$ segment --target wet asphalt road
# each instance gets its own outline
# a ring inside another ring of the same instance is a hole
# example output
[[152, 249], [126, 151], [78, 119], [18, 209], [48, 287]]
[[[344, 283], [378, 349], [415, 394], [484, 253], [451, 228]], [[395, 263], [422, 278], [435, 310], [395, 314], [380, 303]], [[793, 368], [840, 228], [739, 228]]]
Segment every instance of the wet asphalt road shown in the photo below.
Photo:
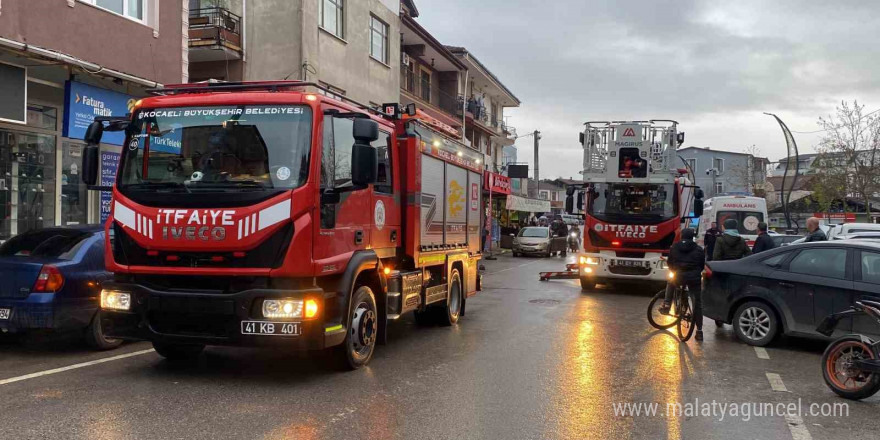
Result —
[[[824, 343], [785, 339], [766, 349], [769, 359], [760, 359], [755, 349], [738, 342], [729, 326], [719, 330], [707, 320], [705, 342], [681, 344], [671, 333], [650, 328], [644, 317], [651, 291], [624, 286], [604, 287], [582, 295], [576, 280], [537, 281], [540, 270], [561, 270], [562, 258], [535, 259], [503, 257], [486, 263], [485, 290], [467, 303], [467, 314], [456, 327], [417, 327], [410, 316], [392, 324], [388, 345], [380, 347], [369, 366], [353, 373], [328, 370], [326, 362], [284, 352], [210, 347], [198, 363], [182, 367], [165, 362], [144, 343], [128, 344], [113, 352], [93, 353], [75, 340], [0, 340], [0, 438], [175, 439], [221, 438], [316, 439], [334, 438], [503, 439], [549, 438], [852, 439], [876, 439], [880, 430], [880, 395], [858, 403], [838, 399], [824, 384], [818, 366]], [[793, 403], [802, 405], [848, 403], [849, 416], [831, 417], [742, 416], [711, 414], [663, 415], [667, 402], [692, 403], [760, 404]], [[660, 402], [657, 416], [615, 415], [615, 404]], [[48, 370], [128, 354], [134, 355], [57, 373], [38, 375]], [[777, 374], [786, 391], [773, 391], [767, 373]], [[8, 382], [33, 373], [36, 377]]]

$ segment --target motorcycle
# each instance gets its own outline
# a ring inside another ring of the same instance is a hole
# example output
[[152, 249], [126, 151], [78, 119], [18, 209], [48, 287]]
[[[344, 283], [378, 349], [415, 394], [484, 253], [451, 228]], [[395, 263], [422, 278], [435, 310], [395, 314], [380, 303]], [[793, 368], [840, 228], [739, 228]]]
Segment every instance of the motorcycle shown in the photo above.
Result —
[[567, 241], [567, 245], [570, 251], [577, 253], [580, 247], [580, 238], [577, 232], [573, 231], [569, 233]]
[[[860, 400], [876, 394], [880, 388], [880, 341], [875, 342], [863, 335], [855, 334], [844, 336], [833, 341], [824, 352], [822, 359], [822, 366], [823, 376], [827, 386], [834, 392], [842, 397], [853, 400]], [[855, 315], [864, 314], [874, 318], [880, 326], [880, 303], [866, 300], [858, 301], [849, 309], [827, 316], [815, 330], [826, 336], [831, 336], [838, 323], [841, 319]]]

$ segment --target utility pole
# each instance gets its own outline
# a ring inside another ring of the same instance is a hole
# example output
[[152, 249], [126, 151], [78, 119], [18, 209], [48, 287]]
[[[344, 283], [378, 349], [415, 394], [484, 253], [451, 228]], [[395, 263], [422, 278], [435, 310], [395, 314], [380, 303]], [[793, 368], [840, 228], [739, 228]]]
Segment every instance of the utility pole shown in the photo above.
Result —
[[540, 131], [536, 130], [533, 132], [534, 138], [534, 177], [536, 182], [540, 180], [539, 177], [539, 140], [541, 139], [540, 135]]

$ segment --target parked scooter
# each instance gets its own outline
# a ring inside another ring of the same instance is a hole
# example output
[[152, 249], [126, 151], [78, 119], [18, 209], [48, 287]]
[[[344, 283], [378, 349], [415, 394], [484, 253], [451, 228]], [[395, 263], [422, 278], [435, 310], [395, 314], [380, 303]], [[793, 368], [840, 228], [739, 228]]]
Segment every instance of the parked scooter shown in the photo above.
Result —
[[[876, 342], [863, 335], [855, 334], [844, 336], [832, 342], [825, 351], [822, 358], [822, 369], [825, 382], [835, 393], [847, 399], [858, 400], [873, 396], [880, 388], [880, 341]], [[865, 314], [875, 319], [880, 326], [880, 303], [866, 300], [856, 302], [854, 306], [844, 311], [827, 316], [815, 330], [826, 336], [831, 336], [838, 323], [842, 318], [860, 314]]]

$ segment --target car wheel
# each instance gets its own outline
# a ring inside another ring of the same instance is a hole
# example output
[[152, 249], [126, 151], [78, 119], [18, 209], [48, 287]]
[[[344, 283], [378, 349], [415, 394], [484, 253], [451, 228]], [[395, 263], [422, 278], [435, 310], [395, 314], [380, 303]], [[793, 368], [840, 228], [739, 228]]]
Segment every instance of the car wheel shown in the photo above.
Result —
[[374, 352], [378, 331], [378, 322], [379, 316], [373, 292], [368, 286], [359, 286], [352, 296], [351, 314], [348, 321], [348, 331], [342, 345], [336, 348], [340, 365], [345, 369], [352, 370], [359, 369], [370, 361]]
[[170, 344], [155, 342], [153, 342], [153, 346], [156, 352], [161, 356], [165, 358], [169, 361], [177, 362], [184, 361], [192, 361], [198, 358], [205, 346], [201, 344], [190, 345], [178, 344]]
[[89, 326], [85, 332], [85, 341], [90, 347], [96, 350], [110, 350], [118, 347], [124, 342], [120, 339], [110, 338], [105, 336], [101, 325], [101, 312], [100, 310], [95, 313]]
[[774, 339], [778, 331], [778, 323], [774, 310], [766, 304], [761, 302], [747, 302], [739, 307], [734, 315], [733, 324], [738, 338], [749, 345], [758, 346], [766, 346]]

